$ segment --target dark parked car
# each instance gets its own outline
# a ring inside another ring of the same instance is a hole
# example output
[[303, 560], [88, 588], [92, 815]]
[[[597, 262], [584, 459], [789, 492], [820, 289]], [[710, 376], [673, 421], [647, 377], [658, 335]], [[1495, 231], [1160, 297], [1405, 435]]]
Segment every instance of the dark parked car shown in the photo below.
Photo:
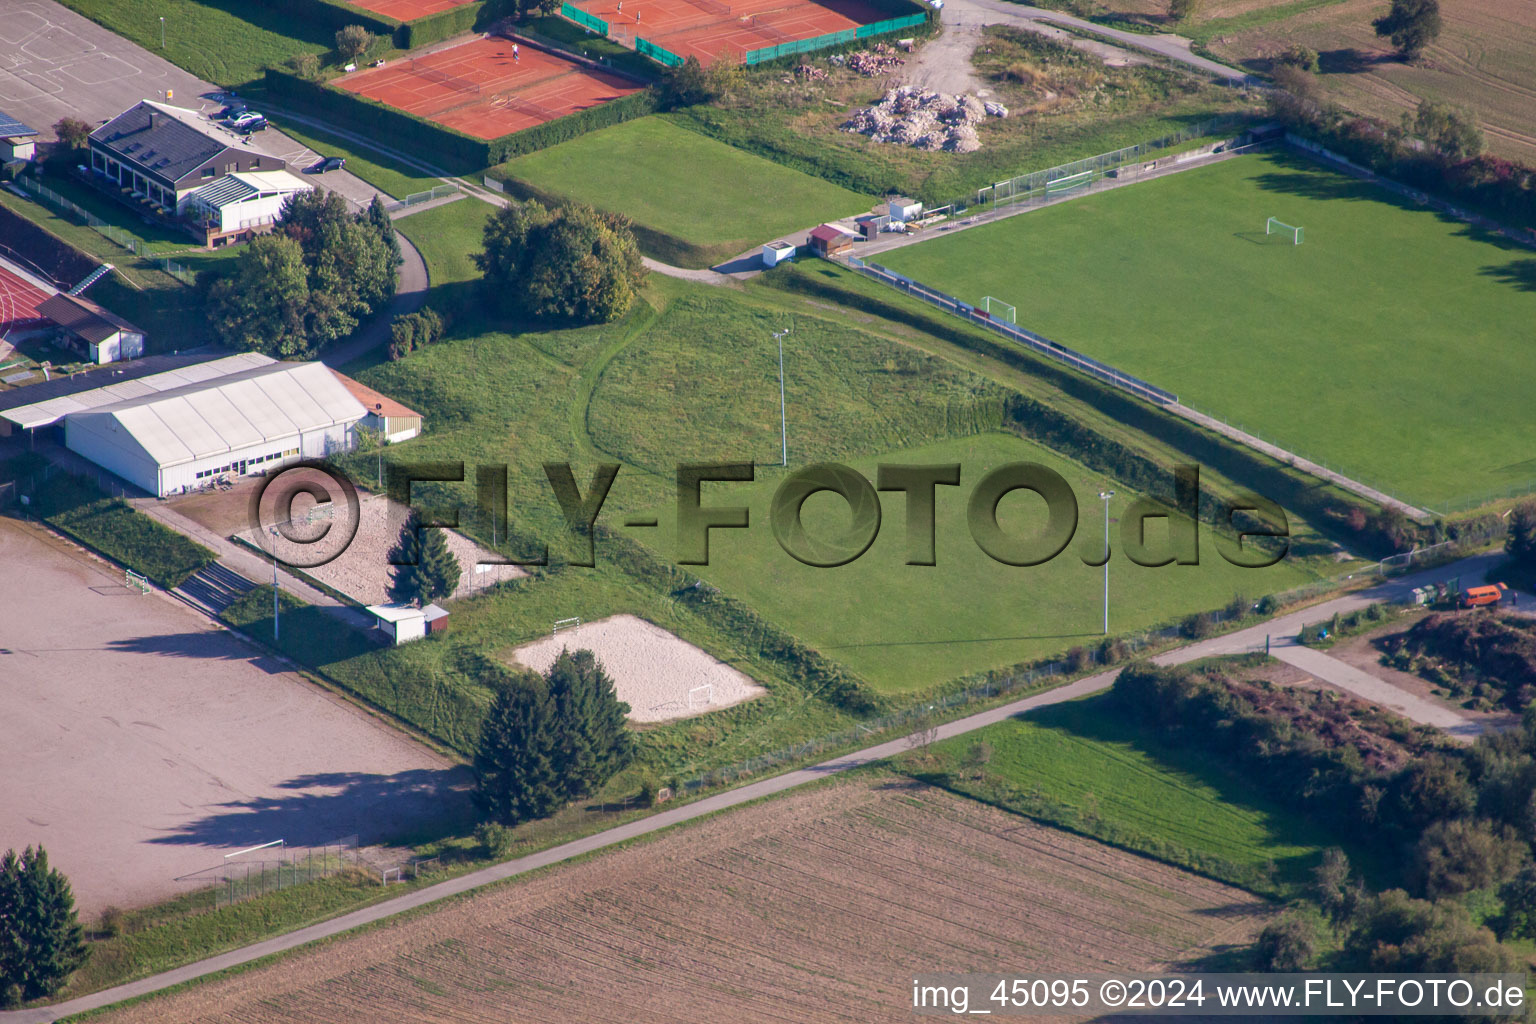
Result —
[[324, 159], [305, 169], [305, 173], [314, 174], [321, 174], [344, 168], [346, 163], [345, 158], [339, 157], [324, 158]]
[[247, 112], [246, 104], [242, 102], [232, 102], [222, 108], [213, 115], [215, 120], [225, 121], [229, 121], [234, 119]]

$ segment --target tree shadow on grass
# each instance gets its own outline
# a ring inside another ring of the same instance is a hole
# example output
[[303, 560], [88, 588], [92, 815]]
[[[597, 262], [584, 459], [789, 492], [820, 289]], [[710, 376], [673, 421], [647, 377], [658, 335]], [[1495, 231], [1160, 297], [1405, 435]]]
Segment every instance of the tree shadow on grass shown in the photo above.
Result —
[[[1257, 812], [1268, 835], [1277, 841], [1324, 846], [1346, 844], [1341, 837], [1333, 836], [1320, 827], [1304, 824], [1305, 812], [1284, 807], [1258, 787], [1251, 776], [1227, 765], [1221, 752], [1168, 743], [1150, 727], [1125, 720], [1106, 695], [1036, 709], [1017, 716], [1020, 721], [1082, 739], [1129, 746], [1168, 769], [1186, 775], [1214, 791], [1219, 803]], [[1275, 861], [1275, 880], [1292, 886], [1306, 883], [1317, 858], [1303, 854]], [[1380, 873], [1374, 857], [1346, 846], [1356, 866], [1372, 877]]]
[[1503, 283], [1507, 283], [1521, 291], [1536, 292], [1536, 257], [1515, 260], [1501, 266], [1489, 266], [1482, 269], [1482, 275], [1490, 277]]
[[1346, 47], [1323, 51], [1318, 53], [1319, 74], [1355, 74], [1367, 71], [1378, 65], [1396, 62], [1397, 58], [1393, 54], [1366, 51], [1351, 47]]
[[282, 838], [289, 847], [321, 845], [354, 833], [365, 846], [421, 829], [428, 821], [444, 828], [467, 828], [475, 820], [470, 795], [472, 780], [469, 768], [458, 766], [444, 769], [414, 769], [392, 774], [337, 772], [300, 775], [278, 784], [277, 788], [293, 794], [279, 797], [254, 797], [215, 805], [211, 812], [148, 841], [157, 845], [203, 846], [215, 849], [242, 848]]

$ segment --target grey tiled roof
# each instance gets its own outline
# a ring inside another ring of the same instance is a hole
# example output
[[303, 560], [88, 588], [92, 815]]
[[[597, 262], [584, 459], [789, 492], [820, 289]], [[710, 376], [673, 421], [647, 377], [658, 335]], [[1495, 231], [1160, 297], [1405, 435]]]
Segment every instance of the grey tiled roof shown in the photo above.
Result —
[[150, 120], [155, 107], [146, 102], [141, 102], [95, 130], [91, 135], [92, 140], [104, 146], [142, 168], [173, 182], [193, 173], [231, 147], [225, 141], [194, 127], [171, 115], [161, 113], [153, 127]]

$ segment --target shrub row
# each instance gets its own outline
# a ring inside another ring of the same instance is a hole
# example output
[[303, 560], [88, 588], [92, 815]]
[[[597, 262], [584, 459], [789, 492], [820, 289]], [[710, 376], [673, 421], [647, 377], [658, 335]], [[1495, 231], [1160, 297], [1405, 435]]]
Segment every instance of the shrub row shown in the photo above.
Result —
[[[1193, 424], [1119, 390], [1001, 342], [963, 328], [953, 319], [864, 293], [797, 266], [781, 268], [764, 279], [778, 288], [824, 298], [917, 328], [952, 343], [1019, 368], [1123, 424], [1166, 443], [1202, 465], [1306, 518], [1313, 526], [1352, 547], [1379, 556], [1410, 548], [1415, 542], [1429, 539], [1429, 530], [1319, 485], [1316, 479], [1204, 431]], [[1155, 479], [1151, 494], [1165, 495], [1169, 471], [1061, 411], [1021, 395], [1016, 410], [1016, 429], [1083, 463], [1140, 488]], [[1214, 508], [1202, 493], [1202, 515], [1209, 515]]]
[[330, 31], [337, 31], [349, 25], [360, 25], [376, 35], [391, 38], [402, 25], [398, 20], [363, 9], [343, 0], [254, 0], [258, 5], [271, 10], [299, 18]]
[[599, 129], [651, 114], [657, 110], [657, 97], [654, 89], [646, 88], [636, 93], [547, 122], [494, 140], [488, 144], [485, 165], [499, 163], [513, 157], [550, 147]]
[[598, 523], [593, 534], [603, 545], [604, 555], [624, 572], [650, 587], [668, 594], [731, 636], [757, 656], [780, 665], [790, 680], [813, 696], [854, 715], [863, 716], [882, 710], [883, 702], [863, 680], [756, 613], [751, 607], [724, 594], [683, 570], [658, 559], [628, 537]]
[[1536, 228], [1536, 168], [1486, 153], [1454, 162], [1428, 148], [1415, 148], [1388, 124], [1372, 118], [1351, 116], [1346, 118], [1288, 119], [1292, 131], [1386, 177], [1453, 199], [1523, 227]]

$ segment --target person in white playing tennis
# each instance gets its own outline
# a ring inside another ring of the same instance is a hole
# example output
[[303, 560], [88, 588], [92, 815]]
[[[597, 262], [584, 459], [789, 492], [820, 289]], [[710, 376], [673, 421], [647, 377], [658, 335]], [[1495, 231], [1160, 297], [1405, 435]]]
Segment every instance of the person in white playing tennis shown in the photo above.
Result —
[[514, 61], [520, 61], [520, 54], [518, 44], [514, 43], [512, 50]]

